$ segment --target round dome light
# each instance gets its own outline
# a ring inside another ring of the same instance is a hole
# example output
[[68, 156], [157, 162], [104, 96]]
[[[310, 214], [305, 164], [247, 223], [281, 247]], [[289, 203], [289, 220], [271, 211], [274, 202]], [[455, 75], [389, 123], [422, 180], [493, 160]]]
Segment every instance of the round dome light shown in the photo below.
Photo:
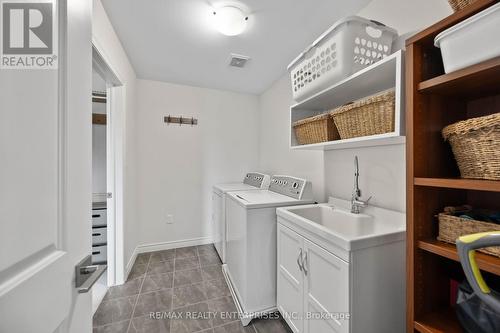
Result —
[[221, 33], [227, 36], [235, 36], [240, 34], [246, 29], [248, 17], [238, 8], [231, 6], [227, 6], [216, 9], [213, 13], [215, 28]]

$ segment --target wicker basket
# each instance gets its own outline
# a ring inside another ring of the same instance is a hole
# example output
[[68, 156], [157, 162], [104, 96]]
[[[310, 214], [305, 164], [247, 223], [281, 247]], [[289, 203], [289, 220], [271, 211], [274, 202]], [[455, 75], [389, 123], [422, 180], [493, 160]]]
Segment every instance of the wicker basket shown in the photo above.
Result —
[[337, 140], [340, 138], [337, 130], [333, 122], [328, 113], [296, 121], [293, 125], [298, 143], [300, 145], [316, 143]]
[[[500, 225], [481, 221], [466, 219], [443, 213], [438, 214], [439, 224], [439, 234], [437, 239], [445, 242], [455, 244], [457, 238], [466, 235], [480, 232], [493, 231], [500, 231]], [[481, 249], [478, 251], [500, 257], [500, 247], [490, 247]]]
[[333, 110], [330, 113], [340, 134], [340, 139], [345, 139], [386, 133], [394, 131], [394, 123], [395, 95], [394, 88], [340, 107]]
[[489, 116], [473, 118], [455, 123], [446, 127], [442, 131], [443, 137], [450, 142], [457, 163], [462, 177], [464, 178], [500, 180], [500, 112]]
[[472, 3], [476, 1], [474, 0], [448, 0], [448, 1], [454, 12], [456, 12], [466, 7]]

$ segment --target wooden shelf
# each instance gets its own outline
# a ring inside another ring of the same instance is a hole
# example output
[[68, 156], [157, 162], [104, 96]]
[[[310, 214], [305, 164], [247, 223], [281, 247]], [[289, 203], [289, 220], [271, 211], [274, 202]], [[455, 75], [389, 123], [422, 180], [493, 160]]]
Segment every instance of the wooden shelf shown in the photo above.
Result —
[[477, 94], [486, 95], [496, 93], [500, 93], [500, 56], [481, 63], [473, 65], [463, 69], [436, 77], [419, 83], [418, 90], [423, 93], [433, 93], [446, 95], [465, 96], [471, 95], [476, 96]]
[[500, 181], [490, 180], [469, 179], [439, 178], [414, 178], [414, 185], [421, 186], [435, 187], [448, 188], [460, 189], [473, 190], [483, 191], [500, 192]]
[[[422, 240], [418, 242], [418, 247], [421, 249], [438, 255], [458, 262], [459, 260], [458, 254], [455, 245], [443, 242], [433, 239], [429, 240]], [[479, 252], [476, 252], [476, 261], [480, 269], [493, 274], [500, 276], [500, 258], [490, 255]]]
[[105, 114], [101, 114], [93, 113], [92, 116], [92, 124], [102, 125], [106, 125], [107, 121], [107, 115]]
[[462, 333], [463, 331], [456, 317], [455, 312], [453, 308], [450, 307], [445, 309], [438, 311], [426, 314], [420, 320], [415, 320], [414, 325], [415, 330], [422, 333]]

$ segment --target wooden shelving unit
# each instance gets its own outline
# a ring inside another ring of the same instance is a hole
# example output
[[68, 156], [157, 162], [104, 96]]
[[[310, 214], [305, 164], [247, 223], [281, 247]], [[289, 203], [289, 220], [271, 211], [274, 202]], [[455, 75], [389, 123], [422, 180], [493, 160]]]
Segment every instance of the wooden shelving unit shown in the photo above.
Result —
[[[404, 85], [404, 51], [400, 50], [387, 57], [363, 69], [304, 100], [290, 107], [290, 148], [300, 150], [328, 150], [375, 146], [401, 144], [405, 142], [404, 132], [405, 122], [404, 113], [405, 107], [403, 103]], [[395, 128], [393, 132], [376, 135], [304, 145], [298, 145], [292, 125], [295, 121], [327, 112], [342, 105], [391, 88], [395, 88]]]
[[[461, 205], [467, 203], [477, 207], [500, 210], [500, 181], [461, 179], [450, 146], [442, 138], [441, 131], [445, 126], [461, 120], [500, 112], [500, 58], [492, 59], [449, 74], [444, 73], [440, 51], [432, 42], [439, 33], [499, 1], [491, 0], [478, 0], [471, 5], [415, 35], [407, 41], [405, 64], [406, 89], [407, 201], [407, 332], [462, 332], [451, 303], [451, 280], [461, 282], [463, 275], [455, 246], [437, 240], [438, 226], [436, 215], [446, 206]], [[477, 261], [480, 269], [484, 271], [489, 282], [500, 284], [500, 258], [478, 252]]]

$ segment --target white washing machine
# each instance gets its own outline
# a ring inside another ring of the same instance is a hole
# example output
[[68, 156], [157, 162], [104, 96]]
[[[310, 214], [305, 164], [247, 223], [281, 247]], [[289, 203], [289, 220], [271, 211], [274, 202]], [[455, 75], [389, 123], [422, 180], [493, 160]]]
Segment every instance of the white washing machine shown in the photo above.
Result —
[[212, 218], [213, 222], [213, 232], [214, 244], [222, 263], [226, 262], [225, 254], [226, 242], [226, 231], [225, 208], [225, 201], [226, 193], [233, 191], [248, 190], [246, 191], [259, 190], [266, 190], [269, 188], [270, 180], [270, 176], [261, 173], [251, 172], [245, 175], [242, 183], [234, 183], [218, 184], [213, 186], [212, 204], [213, 206], [213, 214]]
[[276, 311], [276, 287], [277, 223], [276, 207], [289, 206], [313, 203], [312, 188], [311, 183], [305, 180], [288, 176], [272, 176], [269, 190], [255, 191], [239, 191], [226, 193], [226, 226], [227, 230], [226, 241], [226, 262], [223, 266], [223, 271], [236, 304], [242, 322], [245, 327], [254, 318], [265, 313]]

